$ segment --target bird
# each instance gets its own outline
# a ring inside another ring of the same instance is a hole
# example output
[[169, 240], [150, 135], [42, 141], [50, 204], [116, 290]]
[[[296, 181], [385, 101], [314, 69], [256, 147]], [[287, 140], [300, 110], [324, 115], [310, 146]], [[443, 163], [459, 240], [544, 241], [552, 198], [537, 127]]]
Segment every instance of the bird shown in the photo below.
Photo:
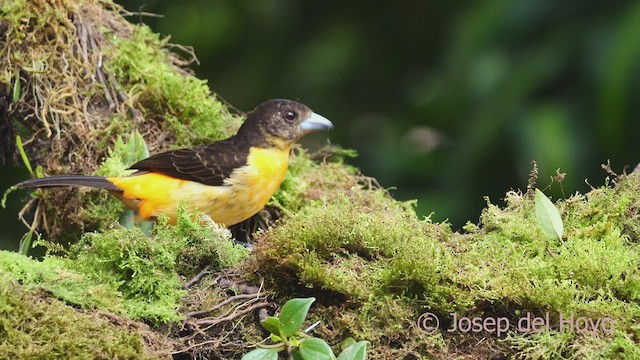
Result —
[[29, 179], [17, 184], [20, 188], [30, 189], [71, 186], [81, 186], [108, 190], [123, 202], [127, 208], [135, 210], [138, 220], [155, 219], [163, 213], [171, 224], [177, 223], [178, 205], [183, 201], [187, 208], [199, 210], [218, 224], [228, 227], [250, 218], [261, 210], [280, 186], [286, 175], [291, 149], [303, 135], [319, 130], [328, 130], [333, 128], [332, 122], [298, 102], [286, 99], [271, 99], [257, 106], [247, 117], [234, 136], [210, 144], [164, 152], [153, 155], [130, 166], [135, 172], [128, 176], [108, 177], [77, 175], [59, 175]]

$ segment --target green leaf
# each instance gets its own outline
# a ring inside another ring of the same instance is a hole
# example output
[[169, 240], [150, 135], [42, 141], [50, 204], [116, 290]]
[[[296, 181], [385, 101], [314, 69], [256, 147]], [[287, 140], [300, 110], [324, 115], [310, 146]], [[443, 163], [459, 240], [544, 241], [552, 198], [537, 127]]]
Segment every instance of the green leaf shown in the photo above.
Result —
[[342, 351], [342, 353], [338, 356], [337, 360], [366, 360], [366, 348], [369, 342], [365, 341], [361, 341], [351, 345]]
[[315, 301], [315, 298], [298, 298], [287, 301], [283, 306], [279, 320], [279, 327], [280, 335], [284, 337], [289, 337], [299, 331], [306, 317], [311, 304]]
[[278, 358], [278, 353], [276, 350], [272, 349], [259, 349], [261, 348], [253, 350], [245, 355], [240, 359], [245, 360], [277, 360]]
[[562, 241], [563, 233], [563, 224], [558, 210], [548, 197], [543, 192], [536, 188], [535, 201], [535, 209], [538, 225], [546, 236], [552, 239], [558, 239]]
[[34, 229], [32, 227], [27, 234], [26, 233], [20, 245], [19, 251], [22, 255], [27, 256], [32, 246], [32, 241], [34, 233]]
[[295, 348], [292, 352], [292, 354], [293, 360], [304, 360], [304, 359], [301, 354], [299, 348]]
[[303, 359], [308, 360], [330, 360], [335, 359], [335, 357], [332, 350], [329, 346], [324, 340], [313, 337], [304, 339], [300, 344], [299, 349], [301, 355]]
[[43, 167], [41, 165], [37, 165], [36, 168], [35, 173], [37, 178], [43, 178], [44, 176]]
[[273, 334], [278, 335], [280, 334], [279, 330], [280, 320], [276, 317], [271, 316], [261, 321], [261, 325], [268, 331]]
[[21, 137], [18, 134], [16, 137], [16, 144], [18, 148], [20, 154], [24, 163], [32, 177], [35, 177], [35, 175], [29, 160], [24, 149]]
[[127, 145], [128, 146], [127, 157], [125, 160], [125, 163], [132, 164], [147, 158], [149, 157], [149, 153], [147, 145], [144, 139], [137, 129], [131, 133]]
[[340, 342], [339, 346], [342, 351], [343, 349], [343, 351], [352, 345], [356, 343], [355, 339], [352, 338], [352, 337], [348, 337], [346, 338]]

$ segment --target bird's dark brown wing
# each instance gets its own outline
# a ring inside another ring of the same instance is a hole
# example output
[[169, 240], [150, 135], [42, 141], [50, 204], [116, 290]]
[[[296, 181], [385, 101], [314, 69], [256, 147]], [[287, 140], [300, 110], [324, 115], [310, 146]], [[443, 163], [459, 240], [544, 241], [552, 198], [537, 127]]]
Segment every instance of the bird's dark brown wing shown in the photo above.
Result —
[[199, 182], [211, 186], [218, 186], [223, 185], [225, 179], [227, 179], [236, 168], [246, 165], [249, 149], [249, 145], [237, 138], [233, 137], [208, 145], [171, 151], [154, 155], [131, 166], [131, 169], [147, 172], [155, 172], [181, 179]]

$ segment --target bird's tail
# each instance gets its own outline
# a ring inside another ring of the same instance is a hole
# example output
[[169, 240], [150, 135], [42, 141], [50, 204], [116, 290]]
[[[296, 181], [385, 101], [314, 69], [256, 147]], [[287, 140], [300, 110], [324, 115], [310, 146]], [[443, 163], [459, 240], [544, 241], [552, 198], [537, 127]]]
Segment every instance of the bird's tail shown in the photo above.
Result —
[[41, 178], [37, 178], [26, 180], [15, 185], [21, 188], [40, 188], [51, 187], [74, 186], [82, 186], [103, 189], [114, 191], [122, 191], [122, 189], [113, 184], [104, 177], [77, 175], [62, 175], [58, 176], [52, 176]]

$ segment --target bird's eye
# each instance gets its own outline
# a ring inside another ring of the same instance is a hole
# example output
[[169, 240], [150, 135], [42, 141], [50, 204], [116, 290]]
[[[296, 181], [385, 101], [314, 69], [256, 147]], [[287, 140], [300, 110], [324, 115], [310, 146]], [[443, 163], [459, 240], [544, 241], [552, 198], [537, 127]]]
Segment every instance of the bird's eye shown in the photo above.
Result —
[[287, 111], [284, 116], [286, 120], [291, 121], [295, 120], [297, 116], [297, 114], [295, 112], [291, 111]]

